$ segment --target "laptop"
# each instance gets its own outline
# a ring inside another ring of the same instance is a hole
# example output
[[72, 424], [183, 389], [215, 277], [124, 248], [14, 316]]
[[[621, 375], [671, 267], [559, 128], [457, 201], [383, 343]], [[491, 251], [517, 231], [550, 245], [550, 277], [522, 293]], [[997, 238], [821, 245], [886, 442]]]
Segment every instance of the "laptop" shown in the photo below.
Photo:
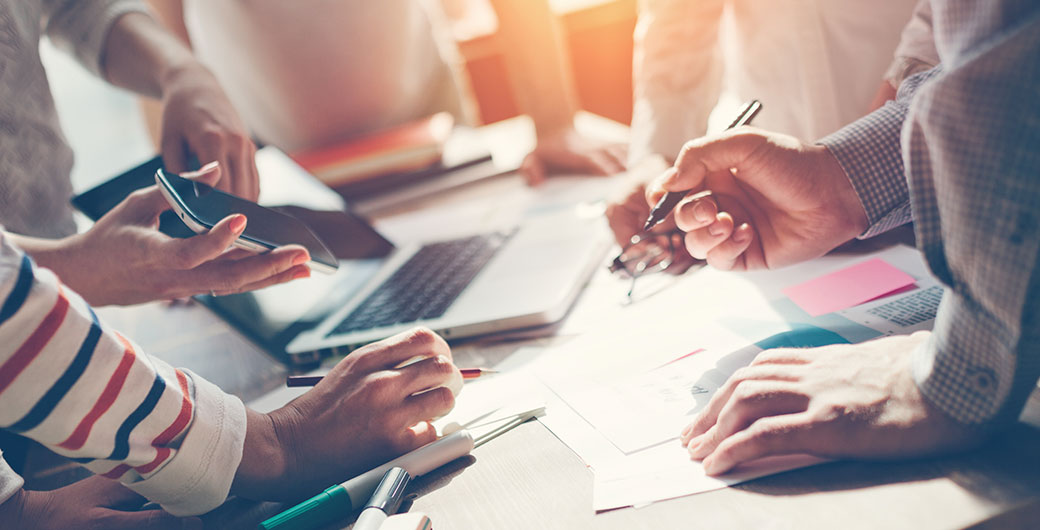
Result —
[[[261, 184], [260, 203], [301, 218], [329, 247], [340, 261], [340, 269], [332, 275], [314, 274], [310, 278], [246, 293], [223, 296], [200, 295], [195, 298], [273, 355], [297, 365], [311, 365], [327, 354], [344, 354], [357, 347], [422, 324], [449, 340], [554, 324], [565, 315], [612, 243], [601, 217], [584, 214], [577, 208], [560, 208], [514, 225], [491, 230], [477, 230], [461, 237], [397, 246], [351, 210], [341, 196], [330, 190], [276, 148], [264, 147], [256, 152]], [[163, 162], [157, 157], [99, 186], [73, 198], [73, 205], [95, 220], [132, 191], [154, 183], [154, 172]], [[178, 238], [193, 235], [174, 217], [161, 218], [161, 229]]]

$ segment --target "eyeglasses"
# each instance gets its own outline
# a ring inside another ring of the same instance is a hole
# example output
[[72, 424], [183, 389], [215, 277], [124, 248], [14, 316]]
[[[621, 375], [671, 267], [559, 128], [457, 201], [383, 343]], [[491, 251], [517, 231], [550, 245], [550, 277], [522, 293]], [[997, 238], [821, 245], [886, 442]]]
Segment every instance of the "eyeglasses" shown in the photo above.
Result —
[[683, 255], [686, 259], [680, 259], [677, 250], [682, 249], [684, 233], [678, 230], [668, 232], [636, 234], [621, 250], [608, 267], [612, 273], [626, 275], [632, 279], [624, 303], [633, 303], [636, 281], [641, 277], [669, 270], [682, 273], [692, 266], [700, 266], [704, 264], [704, 260], [696, 260]]

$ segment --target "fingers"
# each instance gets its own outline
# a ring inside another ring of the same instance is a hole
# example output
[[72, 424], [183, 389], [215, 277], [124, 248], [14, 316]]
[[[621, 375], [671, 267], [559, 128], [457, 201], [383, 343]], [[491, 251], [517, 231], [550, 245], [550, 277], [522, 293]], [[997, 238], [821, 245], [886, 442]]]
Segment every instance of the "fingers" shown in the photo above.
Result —
[[[743, 223], [733, 231], [731, 235], [706, 253], [706, 259], [709, 265], [721, 270], [731, 270], [737, 268], [746, 252], [751, 246], [754, 238], [751, 226], [747, 223]], [[739, 268], [748, 268], [747, 264]], [[730, 226], [732, 226], [732, 218], [730, 218]]]
[[645, 200], [645, 186], [637, 185], [621, 198], [608, 204], [605, 213], [610, 227], [618, 244], [622, 247], [629, 243], [632, 237], [640, 232], [649, 214], [650, 209]]
[[167, 262], [173, 266], [185, 270], [193, 269], [218, 257], [233, 244], [246, 228], [247, 220], [245, 216], [240, 214], [234, 214], [223, 219], [207, 232], [187, 239], [171, 239], [164, 244]]
[[519, 169], [520, 172], [529, 186], [537, 186], [546, 180], [546, 169], [545, 165], [540, 159], [536, 153], [532, 152], [525, 157]]
[[741, 385], [721, 411], [716, 424], [704, 434], [691, 440], [688, 446], [691, 457], [695, 459], [702, 459], [715, 450], [722, 441], [747, 428], [761, 418], [801, 412], [806, 410], [809, 400], [804, 393], [797, 392], [791, 383], [774, 381], [748, 381]]
[[94, 476], [82, 480], [67, 487], [70, 491], [74, 490], [87, 492], [100, 498], [99, 506], [118, 509], [138, 509], [149, 501], [139, 494], [127, 488], [118, 481], [99, 476]]
[[679, 191], [699, 189], [703, 184], [709, 173], [716, 171], [726, 171], [732, 168], [737, 168], [761, 146], [766, 143], [766, 137], [745, 126], [714, 136], [701, 138], [687, 142], [680, 152], [674, 165], [676, 171], [669, 174], [659, 182], [661, 189], [668, 191]]
[[687, 250], [693, 257], [706, 260], [712, 266], [721, 270], [729, 270], [736, 268], [745, 252], [751, 247], [754, 232], [748, 223], [743, 223], [738, 227], [734, 226], [735, 222], [730, 212], [718, 212], [718, 205], [710, 192], [702, 192], [680, 202], [675, 211], [675, 219], [678, 227], [687, 232], [684, 241]]
[[434, 389], [407, 397], [400, 412], [406, 415], [409, 423], [434, 419], [446, 415], [454, 407], [455, 399], [450, 389], [444, 387], [434, 388]]
[[209, 127], [202, 130], [192, 131], [188, 139], [188, 143], [191, 149], [197, 156], [199, 163], [207, 165], [214, 162], [227, 169], [227, 175], [216, 183], [215, 187], [233, 194], [232, 184], [238, 176], [235, 172], [238, 168], [239, 164], [234, 158], [230, 148], [231, 135], [225, 133], [216, 127]]
[[161, 150], [163, 165], [166, 170], [179, 174], [188, 171], [188, 161], [189, 155], [188, 150], [181, 136], [170, 132], [166, 130], [166, 125], [164, 122], [161, 138]]
[[259, 281], [247, 284], [228, 292], [223, 292], [215, 290], [212, 293], [218, 296], [254, 291], [271, 286], [289, 282], [294, 280], [310, 278], [311, 274], [310, 268], [305, 265], [296, 265], [289, 269], [271, 276], [265, 278]]
[[[259, 176], [258, 169], [256, 165], [256, 148], [252, 141], [247, 140], [247, 144], [240, 154], [240, 174], [234, 183], [241, 188], [233, 188], [240, 196], [254, 202], [258, 200], [260, 191]], [[238, 193], [239, 189], [242, 193]]]
[[180, 173], [181, 177], [203, 183], [212, 187], [216, 186], [223, 176], [223, 168], [218, 162], [214, 161], [205, 165], [196, 171]]
[[431, 357], [439, 355], [452, 359], [450, 349], [445, 341], [438, 335], [427, 328], [418, 327], [366, 346], [350, 354], [356, 357], [356, 362], [368, 371], [385, 370], [393, 369], [406, 361], [419, 357]]
[[438, 355], [426, 358], [398, 369], [397, 371], [405, 382], [402, 386], [406, 395], [411, 395], [428, 390], [448, 386], [456, 377], [461, 378], [461, 374], [448, 357]]
[[748, 428], [735, 434], [721, 442], [715, 450], [703, 460], [704, 471], [709, 475], [719, 475], [729, 471], [739, 464], [768, 456], [794, 454], [810, 453], [813, 435], [811, 421], [805, 413], [769, 417], [758, 420]]
[[684, 245], [692, 256], [699, 259], [705, 259], [707, 254], [733, 235], [734, 225], [733, 217], [728, 213], [724, 212], [714, 216], [713, 220], [704, 227], [690, 231], [684, 236]]
[[[650, 181], [650, 183], [646, 186], [645, 199], [649, 207], [654, 207], [669, 190], [664, 189], [662, 183], [672, 178], [679, 171], [674, 166], [668, 168], [658, 176]], [[687, 191], [685, 190], [675, 190], [678, 191]], [[694, 188], [688, 188], [691, 190]]]
[[436, 429], [428, 421], [422, 421], [404, 430], [397, 442], [397, 451], [400, 453], [408, 452], [422, 446], [432, 442], [437, 439]]
[[[305, 271], [309, 255], [303, 247], [296, 245], [288, 245], [269, 252], [233, 261], [225, 260], [217, 260], [208, 262], [181, 273], [182, 279], [179, 285], [190, 286], [198, 292], [212, 291], [222, 294], [238, 293], [249, 289], [249, 286], [265, 286], [290, 280], [298, 274], [302, 277], [310, 273]], [[301, 269], [290, 270], [297, 267]]]
[[170, 206], [156, 185], [154, 185], [133, 192], [112, 210], [109, 215], [125, 220], [131, 223], [143, 226], [153, 226], [156, 222], [158, 216], [164, 211], [169, 210]]
[[675, 208], [674, 214], [677, 227], [685, 232], [689, 232], [706, 227], [713, 223], [719, 213], [718, 206], [715, 199], [710, 192], [703, 192], [692, 196], [684, 198]]
[[801, 373], [786, 366], [757, 366], [753, 365], [736, 370], [733, 374], [716, 392], [707, 405], [687, 428], [682, 431], [680, 438], [685, 446], [693, 438], [701, 435], [718, 422], [719, 415], [742, 383], [753, 381], [795, 381]]

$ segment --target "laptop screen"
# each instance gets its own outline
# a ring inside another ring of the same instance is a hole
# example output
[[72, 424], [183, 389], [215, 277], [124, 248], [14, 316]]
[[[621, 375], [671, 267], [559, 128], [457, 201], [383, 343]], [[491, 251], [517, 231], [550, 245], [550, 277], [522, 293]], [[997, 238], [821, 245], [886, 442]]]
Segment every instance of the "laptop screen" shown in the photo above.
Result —
[[[260, 203], [297, 217], [311, 228], [341, 262], [339, 271], [331, 275], [316, 273], [310, 278], [249, 293], [216, 297], [202, 295], [194, 298], [222, 317], [271, 354], [283, 359], [285, 347], [299, 332], [314, 325], [328, 312], [349, 299], [378, 269], [384, 259], [395, 247], [367, 222], [352, 212], [340, 196], [319, 182], [275, 148], [266, 147], [256, 152], [261, 184]], [[154, 184], [154, 172], [163, 165], [160, 157], [156, 157], [98, 186], [72, 198], [71, 204], [95, 221], [134, 191]], [[172, 237], [190, 237], [194, 235], [172, 212], [166, 212], [160, 219], [160, 230]]]

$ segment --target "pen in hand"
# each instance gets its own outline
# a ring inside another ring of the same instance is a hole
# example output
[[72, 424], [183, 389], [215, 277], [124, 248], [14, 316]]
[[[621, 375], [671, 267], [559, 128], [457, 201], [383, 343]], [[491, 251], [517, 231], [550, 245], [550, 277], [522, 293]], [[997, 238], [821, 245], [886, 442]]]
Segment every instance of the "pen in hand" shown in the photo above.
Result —
[[[313, 386], [322, 380], [323, 376], [287, 376], [286, 386], [290, 387], [304, 387]], [[481, 368], [465, 368], [460, 369], [463, 379], [467, 380], [477, 378], [483, 375], [498, 373], [496, 370]]]
[[[650, 213], [643, 228], [643, 232], [647, 232], [666, 218], [667, 216], [686, 195], [687, 191], [680, 191], [676, 192], [667, 192], [657, 203], [653, 208]], [[725, 130], [749, 124], [762, 108], [762, 104], [757, 100], [750, 100], [743, 108], [736, 119]]]

